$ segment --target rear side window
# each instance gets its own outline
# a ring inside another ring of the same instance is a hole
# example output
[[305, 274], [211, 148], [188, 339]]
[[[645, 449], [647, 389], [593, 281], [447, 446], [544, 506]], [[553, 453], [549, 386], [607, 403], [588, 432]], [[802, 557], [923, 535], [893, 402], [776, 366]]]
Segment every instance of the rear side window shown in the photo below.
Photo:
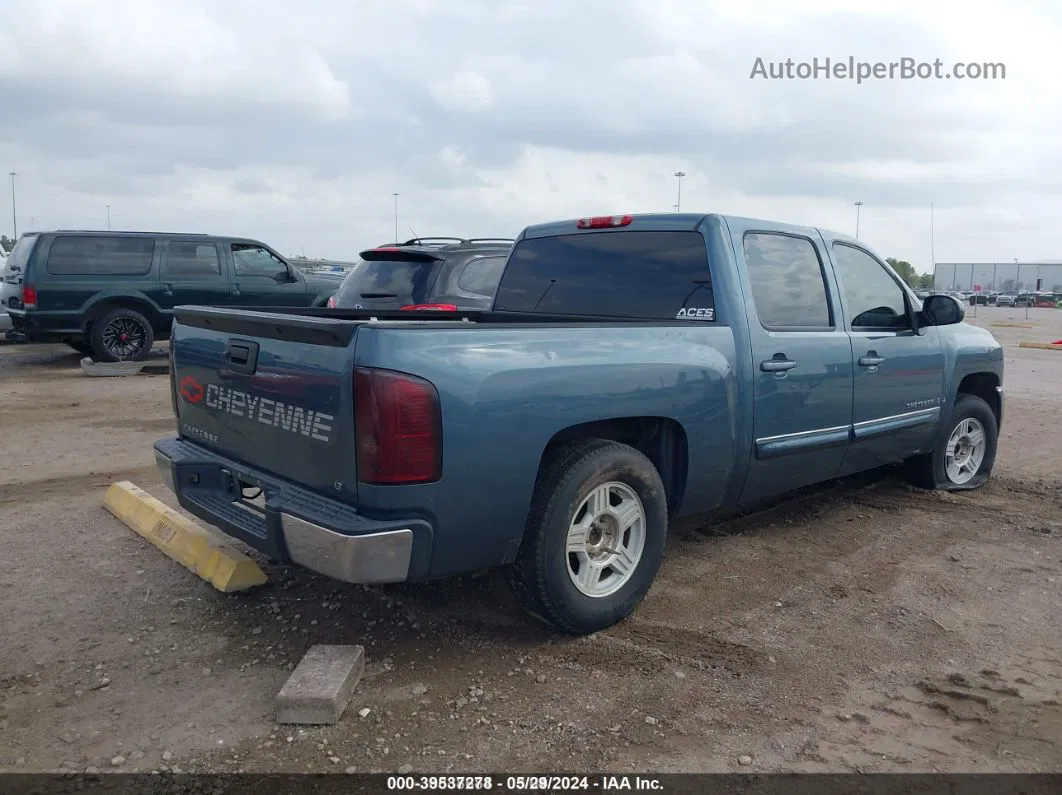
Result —
[[3, 261], [3, 276], [7, 277], [15, 274], [24, 272], [31, 252], [35, 243], [40, 239], [36, 236], [25, 236], [19, 239], [7, 257]]
[[202, 276], [219, 275], [221, 271], [220, 261], [216, 244], [196, 241], [169, 241], [166, 258], [165, 271], [169, 276]]
[[461, 290], [485, 296], [493, 296], [501, 277], [505, 265], [506, 257], [500, 256], [496, 257], [478, 257], [469, 261], [463, 268], [458, 279], [458, 286]]
[[48, 273], [56, 275], [82, 275], [91, 276], [114, 275], [133, 276], [146, 275], [151, 269], [155, 243], [154, 238], [142, 237], [71, 236], [61, 236], [53, 239], [49, 250], [46, 267]]
[[756, 311], [762, 325], [768, 329], [825, 329], [833, 327], [822, 267], [817, 251], [811, 241], [805, 238], [775, 233], [748, 233], [744, 236], [743, 247]]
[[374, 260], [370, 261], [363, 260], [355, 265], [351, 272], [342, 283], [335, 296], [338, 307], [349, 308], [360, 306], [373, 307], [381, 302], [407, 304], [421, 304], [430, 303], [428, 295], [436, 265], [435, 261]]
[[653, 320], [674, 320], [686, 317], [703, 321], [714, 320], [714, 298], [705, 242], [698, 232], [623, 231], [619, 232], [596, 232], [521, 240], [512, 253], [498, 289], [494, 309], [500, 311], [529, 312]]

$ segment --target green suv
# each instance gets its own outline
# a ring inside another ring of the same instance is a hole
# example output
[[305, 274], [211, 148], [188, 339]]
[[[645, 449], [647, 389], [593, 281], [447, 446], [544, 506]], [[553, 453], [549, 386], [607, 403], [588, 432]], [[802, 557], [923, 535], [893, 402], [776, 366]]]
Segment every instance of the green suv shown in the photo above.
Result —
[[320, 275], [302, 272], [265, 244], [250, 239], [191, 234], [123, 232], [59, 231], [23, 234], [12, 251], [5, 271], [3, 292], [15, 335], [28, 341], [61, 341], [99, 361], [140, 360], [148, 355], [155, 339], [169, 334], [174, 306], [190, 304], [245, 308], [324, 306], [341, 282], [341, 274]]

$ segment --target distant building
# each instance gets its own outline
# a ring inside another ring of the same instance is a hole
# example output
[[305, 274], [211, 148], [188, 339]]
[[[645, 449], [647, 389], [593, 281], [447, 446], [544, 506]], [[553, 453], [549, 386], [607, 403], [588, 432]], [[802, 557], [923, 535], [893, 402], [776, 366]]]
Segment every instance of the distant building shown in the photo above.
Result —
[[1034, 262], [966, 263], [937, 263], [934, 270], [934, 289], [969, 291], [980, 285], [983, 291], [1013, 292], [1042, 290], [1062, 293], [1062, 260]]

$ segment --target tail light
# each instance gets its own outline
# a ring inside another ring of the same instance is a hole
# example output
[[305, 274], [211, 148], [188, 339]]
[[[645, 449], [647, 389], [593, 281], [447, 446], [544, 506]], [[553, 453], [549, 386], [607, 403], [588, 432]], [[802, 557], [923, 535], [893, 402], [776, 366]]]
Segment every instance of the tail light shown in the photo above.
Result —
[[634, 216], [628, 215], [622, 216], [603, 216], [584, 218], [577, 220], [577, 228], [582, 229], [593, 229], [626, 226], [631, 224]]
[[399, 309], [408, 311], [419, 310], [448, 311], [458, 311], [458, 307], [456, 305], [435, 303], [429, 303], [425, 304], [404, 305]]
[[430, 382], [407, 374], [371, 368], [355, 368], [354, 379], [358, 479], [366, 484], [409, 484], [433, 482], [441, 478], [441, 417], [438, 393]]
[[336, 301], [334, 296], [330, 296], [327, 300], [326, 304], [327, 308], [336, 308]]
[[34, 286], [23, 284], [21, 292], [23, 307], [25, 309], [36, 309], [38, 300], [37, 291]]

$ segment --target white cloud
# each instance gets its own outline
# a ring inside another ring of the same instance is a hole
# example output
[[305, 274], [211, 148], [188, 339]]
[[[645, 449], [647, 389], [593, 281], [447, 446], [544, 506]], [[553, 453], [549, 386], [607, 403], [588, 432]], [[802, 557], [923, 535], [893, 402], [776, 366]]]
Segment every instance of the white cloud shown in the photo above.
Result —
[[439, 104], [448, 109], [467, 112], [484, 110], [491, 105], [491, 83], [485, 76], [475, 71], [463, 70], [452, 75], [446, 80], [434, 82], [431, 88], [432, 96]]
[[[975, 6], [953, 0], [896, 0], [887, 4], [850, 0], [718, 0], [585, 0], [574, 13], [568, 0], [362, 0], [358, 3], [270, 0], [93, 0], [7, 0], [0, 37], [0, 173], [17, 170], [21, 227], [102, 226], [107, 203], [121, 227], [231, 232], [259, 237], [287, 250], [344, 257], [393, 236], [393, 193], [400, 192], [400, 222], [422, 234], [514, 235], [524, 224], [595, 213], [669, 210], [675, 201], [674, 170], [685, 170], [682, 209], [737, 213], [854, 231], [854, 201], [862, 200], [861, 235], [884, 253], [929, 266], [929, 202], [936, 203], [936, 259], [961, 261], [1062, 256], [1055, 231], [1062, 206], [1062, 152], [1055, 144], [1062, 117], [1052, 60], [1062, 44], [1062, 7], [1047, 0], [987, 0]], [[1007, 79], [998, 81], [924, 81], [750, 80], [753, 60], [846, 59], [1005, 62]], [[11, 217], [6, 191], [0, 191], [0, 227]]]

